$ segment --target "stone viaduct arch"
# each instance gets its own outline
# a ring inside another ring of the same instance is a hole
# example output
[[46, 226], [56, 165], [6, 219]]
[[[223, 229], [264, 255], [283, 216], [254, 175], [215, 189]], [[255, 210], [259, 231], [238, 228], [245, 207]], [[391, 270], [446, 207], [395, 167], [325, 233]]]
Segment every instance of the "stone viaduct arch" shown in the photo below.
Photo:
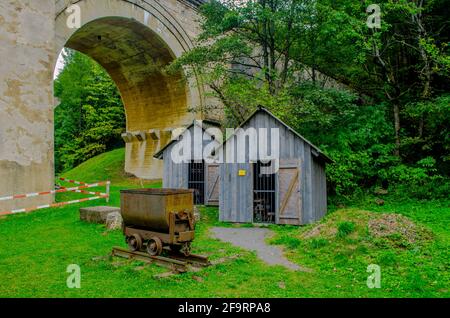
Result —
[[[197, 6], [204, 1], [196, 0], [19, 0], [0, 2], [0, 196], [50, 190], [54, 186], [53, 146], [53, 73], [58, 55], [65, 46], [87, 54], [105, 68], [118, 87], [124, 103], [127, 120], [127, 132], [122, 136], [126, 142], [126, 171], [143, 178], [153, 179], [161, 177], [161, 163], [153, 160], [153, 154], [170, 140], [173, 129], [186, 125], [193, 120], [193, 115], [187, 109], [200, 106], [204, 103], [201, 85], [184, 80], [183, 74], [169, 75], [163, 71], [163, 67], [182, 54], [193, 47], [193, 40], [199, 32]], [[8, 204], [0, 202], [0, 210], [47, 203], [53, 199], [50, 195]], [[67, 8], [75, 3], [80, 8], [81, 28], [70, 28], [67, 23], [69, 15]]]

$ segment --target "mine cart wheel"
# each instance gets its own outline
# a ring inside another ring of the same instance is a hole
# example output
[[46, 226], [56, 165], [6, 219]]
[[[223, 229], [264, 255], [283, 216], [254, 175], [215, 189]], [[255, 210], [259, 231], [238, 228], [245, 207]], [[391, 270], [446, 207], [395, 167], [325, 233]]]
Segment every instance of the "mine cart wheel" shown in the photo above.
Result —
[[149, 255], [153, 256], [157, 256], [161, 254], [163, 249], [163, 245], [161, 240], [157, 237], [153, 237], [148, 241], [147, 246], [147, 251]]
[[184, 243], [180, 251], [187, 257], [191, 255], [191, 243], [189, 242], [185, 243]]
[[140, 251], [142, 247], [142, 239], [139, 234], [133, 234], [127, 238], [127, 243], [129, 247], [130, 250], [134, 252], [136, 251]]

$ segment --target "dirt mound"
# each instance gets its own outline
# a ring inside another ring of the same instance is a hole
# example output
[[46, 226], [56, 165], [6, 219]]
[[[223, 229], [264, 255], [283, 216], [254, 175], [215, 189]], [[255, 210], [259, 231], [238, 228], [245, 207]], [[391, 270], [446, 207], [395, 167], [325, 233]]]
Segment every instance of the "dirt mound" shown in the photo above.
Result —
[[304, 233], [301, 237], [301, 238], [305, 239], [309, 239], [316, 238], [322, 236], [326, 237], [335, 236], [337, 232], [337, 228], [335, 227], [331, 227], [327, 226], [327, 224], [323, 223], [325, 224], [320, 224], [315, 227], [312, 229]]
[[373, 219], [370, 219], [368, 223], [368, 229], [371, 236], [379, 238], [391, 238], [397, 236], [407, 240], [407, 242], [411, 244], [424, 239], [429, 239], [430, 233], [423, 228], [415, 224], [410, 220], [406, 217], [398, 214], [383, 214]]
[[332, 238], [336, 236], [338, 232], [338, 228], [340, 223], [345, 222], [350, 222], [355, 224], [357, 230], [366, 226], [371, 214], [374, 214], [367, 211], [348, 209], [343, 209], [335, 212], [331, 214], [321, 223], [308, 230], [301, 235], [301, 239], [311, 239], [320, 237], [325, 238]]
[[366, 211], [356, 210], [349, 209], [337, 211], [329, 216], [324, 222], [306, 231], [301, 235], [301, 239], [310, 239], [319, 238], [333, 239], [339, 237], [339, 228], [342, 223], [353, 223], [354, 231], [347, 236], [353, 239], [364, 239], [377, 245], [389, 245], [399, 247], [407, 247], [412, 244], [419, 243], [432, 239], [432, 233], [424, 227], [416, 224], [405, 216], [398, 214], [383, 214]]

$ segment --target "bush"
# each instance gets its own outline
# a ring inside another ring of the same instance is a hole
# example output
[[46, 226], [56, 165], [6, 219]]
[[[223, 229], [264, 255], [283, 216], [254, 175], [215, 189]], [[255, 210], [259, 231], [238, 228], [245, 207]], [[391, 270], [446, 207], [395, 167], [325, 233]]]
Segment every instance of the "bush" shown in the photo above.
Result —
[[428, 157], [419, 161], [413, 166], [408, 166], [403, 164], [395, 166], [388, 170], [386, 177], [391, 182], [391, 188], [407, 194], [418, 199], [431, 199], [446, 198], [450, 196], [450, 181], [449, 179], [438, 174], [438, 171], [436, 167], [436, 161], [433, 157]]
[[342, 222], [338, 224], [338, 228], [337, 237], [342, 238], [346, 237], [353, 232], [354, 232], [355, 228], [355, 224], [352, 222]]

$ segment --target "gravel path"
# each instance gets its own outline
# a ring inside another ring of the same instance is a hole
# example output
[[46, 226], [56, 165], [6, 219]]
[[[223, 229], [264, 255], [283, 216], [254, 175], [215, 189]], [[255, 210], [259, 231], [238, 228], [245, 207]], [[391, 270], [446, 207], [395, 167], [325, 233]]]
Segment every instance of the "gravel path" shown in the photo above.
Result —
[[215, 227], [211, 229], [211, 231], [214, 237], [225, 242], [228, 242], [234, 245], [251, 251], [255, 251], [260, 259], [270, 265], [281, 265], [289, 269], [297, 271], [304, 270], [299, 266], [289, 261], [283, 254], [283, 250], [279, 246], [269, 245], [265, 242], [266, 238], [271, 236], [274, 233], [268, 229], [260, 228], [227, 228]]

